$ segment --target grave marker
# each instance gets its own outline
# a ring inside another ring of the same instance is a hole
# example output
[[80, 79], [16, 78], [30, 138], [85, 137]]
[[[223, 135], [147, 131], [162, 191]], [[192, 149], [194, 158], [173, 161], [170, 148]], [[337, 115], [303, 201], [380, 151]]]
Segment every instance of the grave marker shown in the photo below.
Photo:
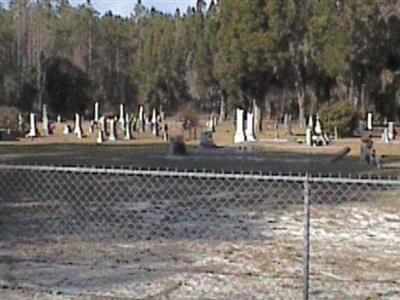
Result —
[[254, 113], [247, 112], [247, 124], [245, 134], [246, 136], [246, 140], [249, 142], [255, 141], [254, 128]]
[[97, 122], [99, 121], [99, 102], [95, 102], [94, 105], [94, 121]]
[[77, 112], [75, 115], [75, 122], [74, 133], [77, 134], [77, 135], [80, 140], [83, 136], [83, 134], [81, 124], [81, 118], [79, 114]]
[[367, 116], [367, 130], [372, 131], [373, 129], [373, 116], [371, 112], [369, 112]]
[[131, 122], [129, 116], [128, 112], [127, 114], [126, 112], [125, 121], [125, 134], [124, 139], [127, 140], [131, 140]]
[[237, 108], [236, 111], [236, 130], [234, 138], [234, 143], [240, 143], [245, 142], [245, 138], [243, 126], [244, 126], [244, 119], [243, 121], [244, 114], [244, 110], [239, 108]]
[[113, 118], [109, 120], [110, 130], [109, 137], [109, 141], [116, 141], [117, 137], [116, 139], [115, 123], [117, 121]]
[[42, 115], [42, 119], [43, 135], [45, 136], [49, 136], [49, 124], [47, 110], [47, 106], [45, 103], [43, 106]]
[[37, 123], [36, 114], [32, 113], [30, 113], [30, 130], [27, 136], [28, 137], [33, 138], [37, 137], [38, 133], [37, 132]]
[[125, 113], [124, 104], [120, 104], [119, 116], [119, 120], [118, 121], [122, 128], [124, 129], [125, 121]]

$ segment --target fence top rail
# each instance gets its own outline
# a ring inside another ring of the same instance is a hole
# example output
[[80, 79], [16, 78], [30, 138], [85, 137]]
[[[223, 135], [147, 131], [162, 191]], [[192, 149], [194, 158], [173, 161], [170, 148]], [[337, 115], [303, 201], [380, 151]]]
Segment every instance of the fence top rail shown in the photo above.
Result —
[[279, 174], [266, 174], [261, 172], [245, 173], [229, 172], [225, 171], [199, 170], [187, 171], [189, 170], [156, 169], [132, 169], [108, 167], [55, 166], [35, 165], [12, 165], [0, 164], [0, 170], [18, 170], [48, 172], [73, 173], [99, 174], [141, 176], [173, 177], [194, 178], [227, 179], [259, 180], [272, 181], [303, 182], [307, 181], [317, 183], [359, 184], [400, 185], [400, 178], [392, 178], [370, 177], [361, 176], [356, 177], [349, 175], [348, 177], [340, 176], [332, 176], [301, 174], [291, 174], [287, 175]]

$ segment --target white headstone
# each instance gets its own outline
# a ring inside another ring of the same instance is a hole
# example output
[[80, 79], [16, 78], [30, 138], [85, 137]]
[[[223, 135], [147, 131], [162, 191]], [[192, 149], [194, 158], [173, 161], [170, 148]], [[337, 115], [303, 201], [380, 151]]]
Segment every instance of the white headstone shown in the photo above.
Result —
[[306, 129], [306, 143], [308, 146], [312, 146], [312, 127], [308, 126]]
[[245, 142], [245, 138], [243, 126], [244, 126], [244, 118], [243, 120], [244, 114], [244, 110], [237, 108], [236, 111], [236, 129], [234, 139], [234, 143], [240, 143]]
[[99, 121], [99, 102], [95, 102], [94, 105], [94, 121], [97, 122]]
[[246, 140], [249, 142], [255, 141], [254, 128], [254, 113], [247, 112], [247, 124], [245, 134], [246, 136]]
[[382, 141], [386, 143], [390, 143], [389, 131], [387, 128], [385, 128], [382, 134]]
[[368, 113], [367, 118], [367, 129], [370, 131], [374, 130], [373, 129], [373, 117], [372, 113]]
[[24, 120], [21, 113], [18, 113], [18, 129], [20, 132], [21, 134], [24, 130]]
[[312, 129], [314, 128], [313, 116], [311, 115], [309, 116], [308, 127]]
[[116, 141], [115, 123], [115, 119], [110, 119], [109, 124], [110, 124], [110, 128], [109, 139], [111, 141]]
[[153, 135], [157, 135], [157, 130], [158, 132], [157, 126], [158, 126], [157, 122], [157, 118], [156, 109], [154, 108], [152, 112], [152, 116], [151, 121], [152, 131]]
[[62, 120], [61, 115], [57, 115], [57, 123], [60, 124]]
[[323, 131], [322, 133], [322, 126], [321, 122], [319, 118], [319, 115], [316, 116], [315, 132], [316, 135], [322, 135]]
[[106, 131], [106, 121], [104, 116], [101, 116], [99, 119], [99, 131], [103, 133]]
[[92, 134], [94, 133], [94, 121], [92, 121], [94, 120], [90, 121], [89, 128], [89, 133]]
[[122, 127], [123, 128], [124, 128], [125, 122], [125, 113], [124, 104], [120, 104], [119, 119], [118, 121]]
[[138, 115], [139, 123], [139, 130], [140, 132], [144, 132], [145, 130], [145, 120], [144, 111], [144, 107], [141, 105], [139, 108], [139, 117]]
[[75, 115], [75, 122], [74, 133], [77, 134], [78, 138], [81, 139], [83, 135], [81, 124], [81, 119], [79, 114], [77, 112]]
[[47, 110], [47, 106], [45, 103], [43, 106], [42, 116], [42, 120], [43, 134], [45, 136], [49, 136], [49, 124]]
[[69, 125], [65, 125], [64, 128], [63, 133], [64, 135], [68, 135], [72, 132], [70, 132], [70, 128]]
[[128, 112], [125, 117], [125, 134], [124, 139], [127, 140], [131, 140], [131, 124]]
[[97, 138], [96, 140], [97, 144], [102, 144], [104, 141], [104, 134], [103, 132], [99, 127], [98, 132]]
[[32, 138], [37, 137], [37, 127], [36, 122], [37, 124], [36, 115], [37, 114], [31, 113], [30, 114], [30, 130], [27, 136]]

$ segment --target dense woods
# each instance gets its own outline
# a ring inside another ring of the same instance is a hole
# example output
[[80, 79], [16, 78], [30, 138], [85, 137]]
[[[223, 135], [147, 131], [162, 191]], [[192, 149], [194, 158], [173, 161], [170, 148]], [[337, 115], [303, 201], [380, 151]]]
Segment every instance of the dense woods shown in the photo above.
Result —
[[248, 108], [255, 99], [266, 118], [273, 118], [287, 112], [299, 117], [300, 121], [306, 116], [331, 103], [347, 101], [355, 107], [362, 117], [369, 109], [382, 117], [398, 120], [400, 115], [400, 5], [397, 0], [302, 0], [218, 0], [207, 4], [200, 0], [195, 7], [171, 15], [162, 13], [153, 8], [146, 8], [138, 0], [129, 19], [107, 13], [101, 17], [93, 8], [89, 0], [83, 5], [74, 8], [65, 0], [12, 0], [7, 7], [0, 8], [0, 105], [16, 107], [21, 111], [38, 111], [45, 102], [52, 114], [61, 113], [69, 117], [74, 112], [89, 113], [94, 100], [100, 101], [103, 107], [111, 111], [122, 101], [133, 110], [140, 103], [151, 107], [161, 105], [171, 114], [185, 105], [206, 112], [225, 110], [230, 113], [237, 104]]

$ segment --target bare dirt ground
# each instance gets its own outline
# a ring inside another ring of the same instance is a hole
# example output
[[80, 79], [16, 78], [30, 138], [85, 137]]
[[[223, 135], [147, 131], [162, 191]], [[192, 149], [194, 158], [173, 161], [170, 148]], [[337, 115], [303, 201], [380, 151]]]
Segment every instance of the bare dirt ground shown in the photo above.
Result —
[[[6, 241], [0, 242], [0, 297], [6, 299], [101, 299], [301, 299], [302, 295], [303, 215], [302, 207], [293, 206], [281, 211], [259, 213], [255, 221], [263, 239], [230, 241], [193, 239], [153, 241], [93, 243], [76, 238], [53, 243]], [[316, 203], [311, 207], [311, 299], [400, 299], [400, 206], [398, 189], [390, 188], [378, 192], [368, 193], [368, 197], [374, 196], [374, 200], [350, 202], [332, 204]]]

